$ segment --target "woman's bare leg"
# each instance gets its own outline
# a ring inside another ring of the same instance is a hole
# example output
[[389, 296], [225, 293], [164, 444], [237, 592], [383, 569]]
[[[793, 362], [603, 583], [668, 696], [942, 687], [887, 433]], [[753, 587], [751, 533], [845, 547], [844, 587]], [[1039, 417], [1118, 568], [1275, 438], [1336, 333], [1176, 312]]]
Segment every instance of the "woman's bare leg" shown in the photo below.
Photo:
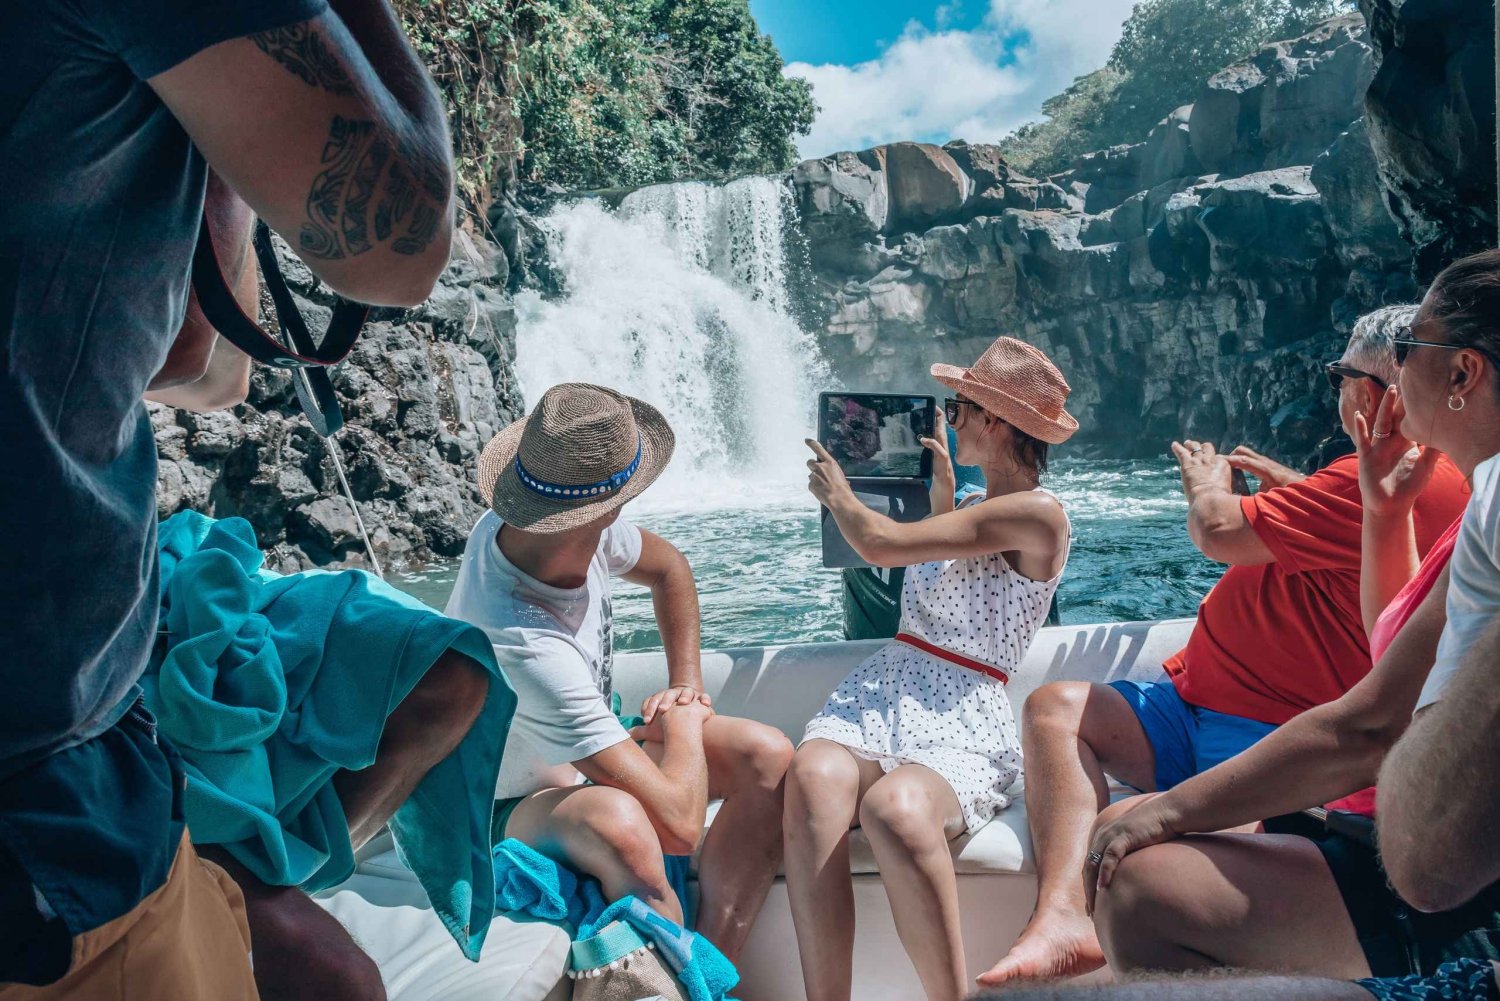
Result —
[[871, 785], [883, 774], [878, 763], [858, 758], [842, 745], [826, 740], [809, 740], [797, 750], [787, 774], [783, 829], [787, 885], [808, 1001], [850, 1001], [855, 923], [852, 880], [849, 867], [848, 833], [858, 813], [861, 788]]
[[948, 842], [965, 829], [960, 804], [949, 782], [924, 765], [910, 764], [898, 767], [874, 783], [864, 795], [858, 815], [876, 856], [900, 939], [914, 965], [930, 1001], [958, 1001], [968, 993], [956, 879]]
[[1096, 902], [1095, 919], [1101, 941], [1112, 968], [1121, 973], [1142, 970], [1192, 970], [1228, 967], [1247, 970], [1356, 979], [1372, 975], [1330, 870], [1312, 841], [1294, 836], [1255, 834], [1200, 835], [1156, 846], [1128, 855]]

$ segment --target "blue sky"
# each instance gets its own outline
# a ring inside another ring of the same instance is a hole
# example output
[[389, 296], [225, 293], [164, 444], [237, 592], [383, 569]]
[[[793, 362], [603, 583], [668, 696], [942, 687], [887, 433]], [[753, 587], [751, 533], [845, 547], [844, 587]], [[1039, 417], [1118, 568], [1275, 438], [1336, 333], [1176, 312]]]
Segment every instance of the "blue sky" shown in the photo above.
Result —
[[802, 155], [810, 157], [902, 139], [942, 142], [958, 137], [973, 142], [995, 141], [1021, 124], [1039, 117], [1041, 102], [1104, 63], [1135, 0], [908, 0], [749, 0], [761, 28], [774, 38], [787, 65], [786, 74], [810, 80], [820, 111], [811, 134], [798, 142]]
[[905, 2], [898, 0], [751, 0], [750, 6], [762, 30], [772, 36], [786, 62], [851, 64], [877, 58], [883, 49], [900, 38], [911, 21], [933, 30], [942, 24], [968, 31], [980, 25], [988, 8], [985, 0], [971, 0], [967, 3]]

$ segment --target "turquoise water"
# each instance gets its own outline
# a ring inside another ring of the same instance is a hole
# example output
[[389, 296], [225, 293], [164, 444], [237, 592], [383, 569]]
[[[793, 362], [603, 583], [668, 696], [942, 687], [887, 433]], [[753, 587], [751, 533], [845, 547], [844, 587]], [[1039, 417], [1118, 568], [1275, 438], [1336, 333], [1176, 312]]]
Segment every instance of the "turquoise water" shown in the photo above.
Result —
[[[627, 513], [634, 522], [672, 541], [689, 559], [699, 583], [705, 648], [842, 639], [839, 572], [820, 567], [817, 505], [808, 494], [789, 493], [777, 498], [758, 498], [739, 507], [721, 498], [714, 509], [638, 506]], [[1190, 616], [1223, 569], [1202, 557], [1189, 541], [1184, 525], [1186, 509], [1175, 464], [1165, 459], [1150, 461], [1063, 460], [1055, 463], [1045, 485], [1063, 500], [1074, 526], [1073, 549], [1058, 596], [1064, 624]], [[616, 649], [646, 650], [660, 648], [648, 592], [618, 581], [615, 593]], [[452, 586], [457, 563], [444, 563], [391, 574], [392, 583], [441, 609]]]

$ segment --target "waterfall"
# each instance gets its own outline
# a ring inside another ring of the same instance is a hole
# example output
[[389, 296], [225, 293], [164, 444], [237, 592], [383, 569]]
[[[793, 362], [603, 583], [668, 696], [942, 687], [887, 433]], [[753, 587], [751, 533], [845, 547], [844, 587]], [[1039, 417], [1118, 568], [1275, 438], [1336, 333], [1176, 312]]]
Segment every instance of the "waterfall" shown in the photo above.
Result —
[[796, 212], [788, 185], [773, 178], [751, 177], [720, 185], [693, 182], [659, 185], [632, 192], [613, 212], [595, 199], [559, 206], [541, 221], [563, 294], [549, 300], [532, 291], [518, 297], [517, 371], [528, 408], [548, 387], [571, 380], [607, 385], [659, 407], [677, 435], [675, 458], [664, 477], [639, 503], [649, 507], [722, 508], [780, 501], [804, 492], [804, 438], [811, 436], [817, 392], [829, 378], [814, 338], [799, 327], [788, 311], [786, 232]]

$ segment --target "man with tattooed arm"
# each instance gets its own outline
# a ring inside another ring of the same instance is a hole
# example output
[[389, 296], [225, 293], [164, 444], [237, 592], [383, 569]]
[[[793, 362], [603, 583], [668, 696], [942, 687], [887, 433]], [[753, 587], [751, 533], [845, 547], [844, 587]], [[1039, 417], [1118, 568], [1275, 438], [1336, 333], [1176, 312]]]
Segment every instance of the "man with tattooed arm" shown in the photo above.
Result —
[[[348, 960], [358, 951], [275, 894], [253, 892], [248, 922], [241, 888], [223, 869], [196, 855], [183, 827], [181, 765], [139, 700], [138, 682], [157, 637], [156, 451], [142, 399], [182, 324], [209, 167], [335, 291], [368, 303], [411, 306], [426, 297], [447, 260], [452, 227], [450, 150], [441, 103], [385, 0], [35, 0], [0, 5], [0, 33], [9, 47], [0, 82], [0, 525], [0, 869], [0, 999], [124, 998], [233, 1000], [258, 996], [247, 953], [252, 929], [263, 996], [277, 996], [294, 973], [325, 998], [379, 996], [379, 975]], [[390, 719], [377, 763], [338, 787], [356, 841], [377, 829], [432, 764], [434, 744], [455, 744], [475, 719], [487, 680], [460, 657], [432, 668]], [[219, 364], [206, 352], [178, 380], [218, 406], [244, 392], [243, 366]], [[306, 966], [287, 969], [293, 943], [301, 941]]]

